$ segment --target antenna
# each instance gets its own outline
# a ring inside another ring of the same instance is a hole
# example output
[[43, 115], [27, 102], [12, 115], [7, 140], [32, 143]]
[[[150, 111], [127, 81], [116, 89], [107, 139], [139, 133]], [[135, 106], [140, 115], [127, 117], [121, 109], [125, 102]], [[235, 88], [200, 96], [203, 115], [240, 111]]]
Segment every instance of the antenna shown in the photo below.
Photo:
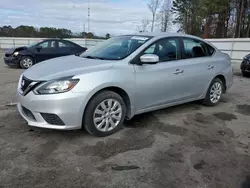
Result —
[[88, 0], [88, 32], [90, 32], [90, 0]]

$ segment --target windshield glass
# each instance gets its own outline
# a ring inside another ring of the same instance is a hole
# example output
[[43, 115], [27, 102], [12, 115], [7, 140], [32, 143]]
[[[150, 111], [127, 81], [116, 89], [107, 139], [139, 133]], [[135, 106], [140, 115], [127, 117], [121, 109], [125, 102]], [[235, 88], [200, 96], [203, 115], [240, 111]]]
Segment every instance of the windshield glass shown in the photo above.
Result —
[[32, 47], [36, 45], [42, 41], [32, 41], [34, 42], [30, 42], [29, 46], [28, 44], [27, 47]]
[[81, 54], [81, 57], [94, 59], [113, 60], [119, 60], [123, 59], [132, 53], [146, 42], [153, 37], [145, 36], [118, 36], [120, 37], [115, 37], [107, 40], [96, 46]]

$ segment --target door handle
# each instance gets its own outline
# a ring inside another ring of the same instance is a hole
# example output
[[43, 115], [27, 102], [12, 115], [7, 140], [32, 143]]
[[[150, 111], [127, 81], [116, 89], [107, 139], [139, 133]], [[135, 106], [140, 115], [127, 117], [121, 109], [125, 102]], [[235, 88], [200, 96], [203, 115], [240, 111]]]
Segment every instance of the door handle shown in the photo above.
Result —
[[181, 74], [185, 71], [183, 70], [178, 69], [172, 74], [178, 74], [176, 75]]
[[213, 65], [209, 65], [208, 68], [208, 70], [210, 70], [214, 68], [214, 66]]

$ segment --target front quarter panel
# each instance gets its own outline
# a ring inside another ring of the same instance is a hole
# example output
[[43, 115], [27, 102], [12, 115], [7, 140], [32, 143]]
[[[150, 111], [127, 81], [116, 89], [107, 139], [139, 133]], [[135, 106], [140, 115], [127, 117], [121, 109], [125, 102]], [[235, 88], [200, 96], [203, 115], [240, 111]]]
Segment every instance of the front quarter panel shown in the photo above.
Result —
[[29, 56], [34, 57], [34, 55], [32, 51], [30, 51], [32, 50], [28, 48], [28, 49], [20, 51], [19, 54], [22, 56]]
[[85, 107], [90, 99], [99, 91], [106, 88], [111, 87], [117, 87], [123, 89], [128, 95], [130, 99], [131, 107], [131, 114], [133, 114], [134, 110], [133, 112], [134, 106], [133, 108], [134, 100], [134, 69], [133, 65], [123, 64], [125, 65], [116, 65], [114, 66], [110, 69], [93, 72], [88, 73], [80, 75], [77, 75], [73, 78], [77, 78], [80, 79], [79, 83], [73, 88], [72, 92], [82, 93], [86, 93], [85, 98], [81, 104], [83, 108], [82, 111], [83, 113]]

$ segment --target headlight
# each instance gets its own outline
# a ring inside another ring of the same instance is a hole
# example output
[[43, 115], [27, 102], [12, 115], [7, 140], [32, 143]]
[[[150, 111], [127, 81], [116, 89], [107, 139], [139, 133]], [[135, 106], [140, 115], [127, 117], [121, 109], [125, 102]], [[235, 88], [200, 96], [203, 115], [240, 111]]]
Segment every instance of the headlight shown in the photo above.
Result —
[[13, 55], [16, 56], [20, 53], [18, 52], [14, 52]]
[[34, 93], [37, 94], [52, 94], [63, 93], [69, 91], [78, 83], [79, 79], [68, 79], [64, 80], [58, 80], [47, 82], [43, 84], [34, 90]]

